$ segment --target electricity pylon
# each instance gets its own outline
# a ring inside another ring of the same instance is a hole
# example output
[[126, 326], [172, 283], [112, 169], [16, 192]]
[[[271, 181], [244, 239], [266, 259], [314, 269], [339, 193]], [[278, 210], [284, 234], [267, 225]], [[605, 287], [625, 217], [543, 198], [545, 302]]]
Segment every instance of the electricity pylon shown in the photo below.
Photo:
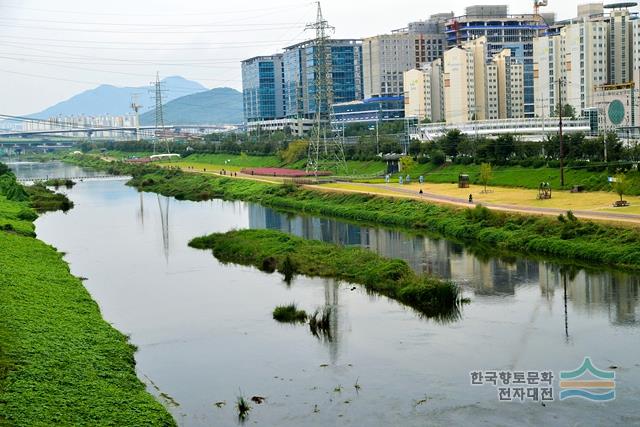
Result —
[[346, 169], [346, 163], [344, 153], [344, 142], [342, 138], [332, 135], [331, 119], [332, 115], [333, 93], [332, 62], [329, 39], [329, 34], [335, 30], [323, 17], [320, 2], [317, 2], [317, 17], [315, 22], [307, 25], [306, 30], [315, 30], [313, 71], [315, 87], [315, 120], [308, 151], [307, 170], [313, 172], [317, 178], [318, 171], [325, 169]]

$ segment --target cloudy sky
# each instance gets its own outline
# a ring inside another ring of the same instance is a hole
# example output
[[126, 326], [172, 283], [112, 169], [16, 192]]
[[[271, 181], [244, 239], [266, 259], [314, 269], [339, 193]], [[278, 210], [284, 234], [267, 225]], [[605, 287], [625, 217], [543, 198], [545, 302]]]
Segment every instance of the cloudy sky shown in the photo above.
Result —
[[[122, 86], [141, 86], [149, 83], [158, 71], [161, 76], [179, 75], [199, 82], [209, 88], [225, 86], [241, 89], [239, 61], [252, 56], [277, 52], [283, 47], [311, 37], [312, 33], [304, 31], [305, 24], [315, 19], [315, 4], [307, 1], [279, 0], [268, 1], [258, 0], [191, 0], [187, 1], [113, 0], [97, 2], [82, 0], [0, 0], [0, 114], [20, 115], [36, 112], [87, 89], [103, 84]], [[321, 0], [325, 16], [336, 29], [335, 37], [357, 38], [383, 33], [405, 26], [407, 22], [423, 19], [434, 13], [452, 11], [459, 16], [469, 4], [508, 4], [512, 13], [531, 13], [531, 0], [490, 1], [452, 0], [445, 2], [418, 0]], [[551, 0], [547, 11], [554, 11], [560, 19], [573, 17], [579, 0]]]

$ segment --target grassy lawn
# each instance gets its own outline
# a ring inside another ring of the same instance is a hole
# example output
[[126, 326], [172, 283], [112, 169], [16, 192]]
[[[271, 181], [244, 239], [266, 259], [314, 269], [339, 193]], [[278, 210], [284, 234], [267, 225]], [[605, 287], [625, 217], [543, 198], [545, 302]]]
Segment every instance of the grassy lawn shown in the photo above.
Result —
[[[483, 194], [484, 187], [479, 185], [471, 185], [468, 189], [458, 188], [457, 184], [448, 184], [426, 183], [422, 185], [415, 183], [404, 185], [392, 183], [384, 187], [392, 187], [401, 190], [411, 190], [415, 192], [415, 198], [421, 198], [418, 194], [420, 188], [426, 193], [459, 198], [466, 200], [469, 194], [473, 194], [474, 203], [492, 203], [525, 207], [546, 208], [555, 208], [569, 210], [579, 210], [608, 211], [616, 213], [626, 213], [635, 214], [640, 213], [640, 196], [624, 196], [625, 200], [629, 201], [632, 206], [621, 208], [613, 208], [611, 204], [619, 198], [616, 194], [609, 192], [597, 192], [571, 193], [567, 191], [553, 191], [551, 200], [537, 200], [537, 190], [505, 187], [488, 187], [489, 193]], [[375, 188], [355, 183], [322, 184], [322, 187], [371, 193], [385, 195], [397, 195], [405, 197], [407, 195], [387, 188]]]

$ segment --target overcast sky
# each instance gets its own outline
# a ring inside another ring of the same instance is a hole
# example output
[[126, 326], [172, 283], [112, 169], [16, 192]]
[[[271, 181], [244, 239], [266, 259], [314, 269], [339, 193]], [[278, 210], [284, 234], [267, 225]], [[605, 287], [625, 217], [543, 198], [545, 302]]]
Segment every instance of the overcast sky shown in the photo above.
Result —
[[[240, 60], [253, 56], [278, 52], [285, 46], [312, 37], [312, 33], [304, 31], [305, 24], [315, 19], [315, 4], [307, 1], [277, 0], [189, 0], [177, 1], [155, 0], [113, 0], [96, 2], [84, 0], [0, 0], [0, 114], [20, 115], [36, 112], [87, 89], [103, 84], [122, 86], [139, 86], [148, 84], [158, 71], [162, 77], [177, 75], [199, 82], [209, 88], [225, 86], [241, 89]], [[336, 28], [335, 37], [358, 38], [387, 32], [405, 26], [407, 22], [424, 19], [431, 14], [452, 11], [457, 15], [463, 14], [465, 6], [476, 4], [508, 4], [512, 13], [531, 13], [533, 0], [489, 1], [449, 0], [444, 2], [421, 0], [322, 0], [325, 17]], [[560, 19], [574, 17], [578, 0], [549, 0], [550, 5], [542, 11], [554, 11]]]

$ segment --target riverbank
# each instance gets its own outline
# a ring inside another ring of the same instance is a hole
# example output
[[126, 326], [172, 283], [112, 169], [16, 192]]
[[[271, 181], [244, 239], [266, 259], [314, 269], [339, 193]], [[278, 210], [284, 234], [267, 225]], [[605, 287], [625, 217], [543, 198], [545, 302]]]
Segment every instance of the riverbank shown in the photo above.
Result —
[[425, 316], [443, 320], [454, 319], [459, 316], [460, 292], [455, 284], [430, 277], [418, 277], [405, 261], [383, 258], [368, 250], [352, 247], [343, 247], [319, 241], [304, 239], [273, 230], [241, 230], [224, 233], [218, 233], [194, 239], [188, 244], [194, 248], [212, 250], [215, 257], [221, 261], [253, 266], [266, 271], [278, 271], [288, 277], [297, 273], [312, 277], [328, 277], [364, 285], [369, 290], [387, 296], [415, 309]]
[[470, 209], [437, 205], [415, 200], [360, 194], [325, 192], [288, 185], [276, 185], [242, 179], [233, 179], [148, 166], [138, 166], [115, 162], [105, 162], [99, 159], [85, 156], [72, 159], [74, 163], [103, 170], [120, 175], [127, 174], [134, 176], [129, 184], [143, 191], [156, 192], [179, 199], [204, 200], [215, 198], [250, 201], [277, 208], [408, 229], [416, 232], [427, 231], [471, 243], [482, 243], [499, 250], [555, 257], [573, 261], [602, 264], [640, 270], [640, 231], [634, 228], [627, 228], [577, 219], [572, 215], [562, 215], [556, 218], [495, 212], [481, 206]]
[[[134, 355], [135, 349], [124, 336], [102, 319], [99, 309], [79, 279], [71, 275], [67, 264], [55, 249], [35, 238], [33, 221], [38, 217], [27, 199], [11, 201], [3, 191], [0, 197], [0, 309], [0, 425], [32, 426], [39, 425], [143, 425], [170, 426], [176, 424], [164, 407], [147, 392], [144, 385], [136, 376]], [[15, 182], [13, 175], [5, 172], [1, 177], [4, 183]]]

